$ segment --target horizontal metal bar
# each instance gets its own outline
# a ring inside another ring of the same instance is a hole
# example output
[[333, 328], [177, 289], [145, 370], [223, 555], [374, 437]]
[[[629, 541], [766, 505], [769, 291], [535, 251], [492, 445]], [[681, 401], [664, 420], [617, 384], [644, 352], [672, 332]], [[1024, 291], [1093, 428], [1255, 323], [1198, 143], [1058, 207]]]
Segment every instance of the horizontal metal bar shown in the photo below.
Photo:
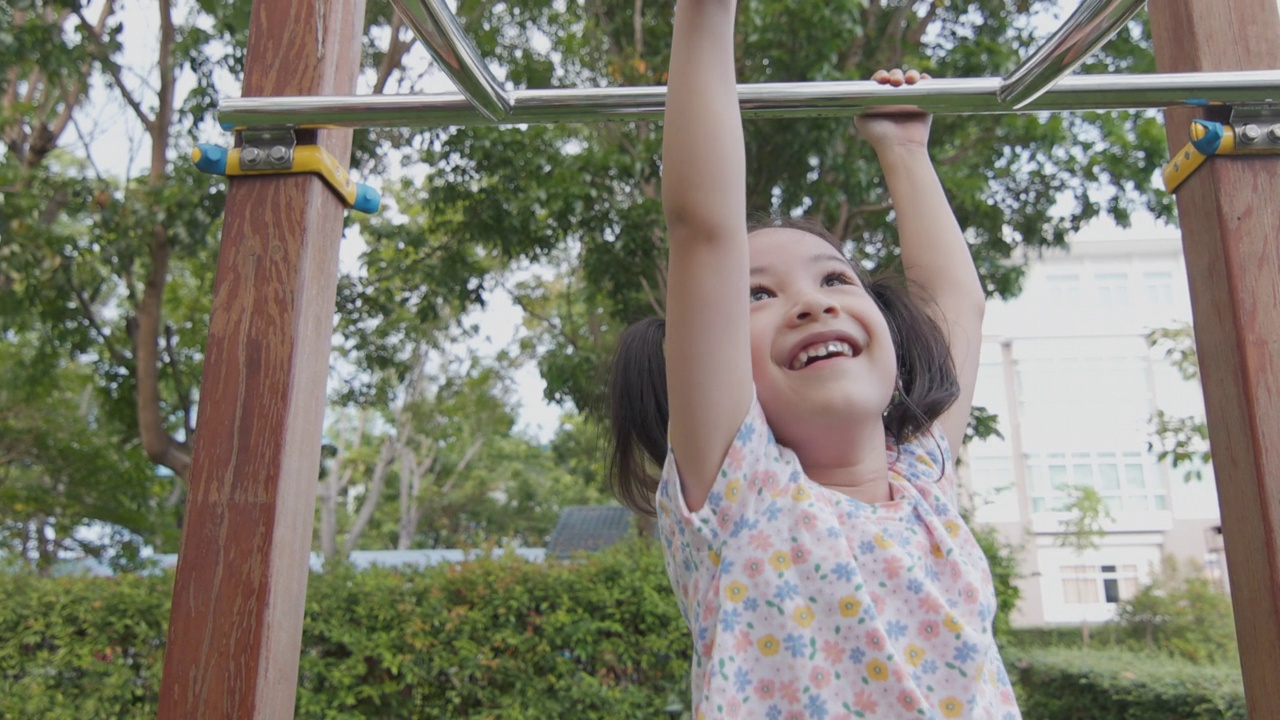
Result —
[[512, 103], [510, 97], [482, 59], [477, 48], [461, 27], [457, 18], [442, 0], [392, 0], [392, 2], [458, 90], [490, 121], [502, 121], [510, 112]]
[[[1238, 72], [1124, 75], [1092, 75], [1067, 77], [1026, 107], [1016, 109], [997, 100], [1000, 78], [931, 79], [914, 86], [894, 88], [867, 81], [740, 84], [739, 95], [745, 117], [792, 117], [843, 116], [905, 109], [940, 114], [993, 114], [1023, 112], [1058, 112], [1153, 109], [1181, 105], [1221, 105], [1280, 102], [1280, 69]], [[272, 97], [226, 99], [219, 104], [219, 121], [226, 127], [240, 128], [270, 126], [367, 128], [376, 127], [431, 127], [499, 124], [483, 115], [457, 92], [432, 95]], [[529, 124], [662, 119], [666, 88], [661, 86], [615, 88], [522, 90], [511, 93], [512, 108], [502, 124]]]
[[1113, 36], [1144, 6], [1146, 0], [1084, 0], [1056, 32], [1030, 55], [1002, 82], [997, 94], [999, 101], [1021, 108], [1049, 89]]

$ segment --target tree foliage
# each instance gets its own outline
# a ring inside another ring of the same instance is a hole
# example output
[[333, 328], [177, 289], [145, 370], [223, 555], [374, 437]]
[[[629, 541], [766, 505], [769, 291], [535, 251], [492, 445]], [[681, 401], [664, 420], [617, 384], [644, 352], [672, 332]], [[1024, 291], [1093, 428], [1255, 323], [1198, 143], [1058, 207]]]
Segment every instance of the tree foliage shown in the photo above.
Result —
[[1230, 597], [1215, 587], [1198, 563], [1190, 562], [1183, 564], [1171, 556], [1165, 556], [1151, 581], [1133, 597], [1122, 601], [1117, 607], [1117, 623], [1135, 644], [1150, 650], [1156, 650], [1197, 663], [1236, 664], [1239, 659]]
[[[1173, 468], [1185, 467], [1184, 480], [1189, 482], [1203, 478], [1203, 469], [1211, 463], [1208, 428], [1205, 418], [1197, 416], [1176, 416], [1157, 409], [1151, 420], [1153, 436], [1148, 447], [1157, 453], [1159, 460], [1168, 460]], [[1172, 327], [1155, 329], [1147, 334], [1148, 346], [1159, 352], [1179, 373], [1184, 380], [1198, 382], [1200, 377], [1194, 334], [1190, 324], [1182, 324]]]

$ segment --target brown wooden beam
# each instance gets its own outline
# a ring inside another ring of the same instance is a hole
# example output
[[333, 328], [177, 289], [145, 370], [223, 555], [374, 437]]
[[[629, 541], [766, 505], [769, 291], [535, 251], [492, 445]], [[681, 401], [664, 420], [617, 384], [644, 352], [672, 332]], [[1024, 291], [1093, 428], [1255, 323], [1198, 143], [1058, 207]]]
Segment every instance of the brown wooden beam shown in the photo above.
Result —
[[[1250, 718], [1280, 718], [1280, 696], [1274, 681], [1280, 670], [1280, 156], [1221, 156], [1212, 158], [1177, 189], [1177, 200], [1192, 300], [1199, 357], [1246, 693]], [[1149, 0], [1149, 10], [1159, 72], [1223, 71], [1280, 68], [1280, 11], [1275, 0]], [[1186, 145], [1193, 109], [1169, 109], [1165, 116], [1171, 155]]]
[[[172, 607], [159, 710], [163, 720], [276, 720], [293, 717], [315, 499], [344, 206], [323, 181], [307, 174], [230, 179], [201, 390], [199, 419]], [[355, 88], [364, 19], [364, 0], [255, 0], [252, 9], [244, 83], [245, 96], [351, 94]], [[317, 142], [343, 161], [350, 156], [351, 131], [319, 131]]]

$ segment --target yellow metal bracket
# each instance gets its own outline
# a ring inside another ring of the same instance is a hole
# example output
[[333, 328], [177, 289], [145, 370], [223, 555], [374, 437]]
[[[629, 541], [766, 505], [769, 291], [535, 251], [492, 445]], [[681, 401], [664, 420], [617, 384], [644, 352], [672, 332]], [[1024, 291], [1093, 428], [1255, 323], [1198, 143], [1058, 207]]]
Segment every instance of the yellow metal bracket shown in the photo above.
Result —
[[320, 176], [343, 199], [347, 206], [358, 211], [371, 214], [377, 212], [380, 206], [380, 196], [377, 190], [365, 184], [354, 182], [340, 163], [326, 149], [314, 144], [297, 145], [291, 129], [244, 132], [244, 146], [229, 149], [213, 144], [198, 144], [192, 151], [192, 159], [198, 169], [208, 173], [226, 176], [247, 176], [304, 173], [312, 173]]
[[1194, 120], [1190, 129], [1190, 142], [1161, 170], [1167, 191], [1173, 192], [1197, 169], [1210, 157], [1217, 155], [1243, 155], [1280, 154], [1280, 117], [1271, 108], [1238, 108], [1232, 112], [1231, 123], [1226, 123], [1204, 120]]

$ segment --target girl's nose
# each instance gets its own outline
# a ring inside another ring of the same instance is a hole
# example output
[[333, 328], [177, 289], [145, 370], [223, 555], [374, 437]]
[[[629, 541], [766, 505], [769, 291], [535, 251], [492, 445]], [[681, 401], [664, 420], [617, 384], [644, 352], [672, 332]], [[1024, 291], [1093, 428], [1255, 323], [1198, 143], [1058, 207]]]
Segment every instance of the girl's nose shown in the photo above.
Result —
[[811, 292], [798, 300], [794, 309], [794, 319], [798, 322], [808, 321], [820, 316], [834, 316], [837, 312], [837, 306], [819, 293]]

